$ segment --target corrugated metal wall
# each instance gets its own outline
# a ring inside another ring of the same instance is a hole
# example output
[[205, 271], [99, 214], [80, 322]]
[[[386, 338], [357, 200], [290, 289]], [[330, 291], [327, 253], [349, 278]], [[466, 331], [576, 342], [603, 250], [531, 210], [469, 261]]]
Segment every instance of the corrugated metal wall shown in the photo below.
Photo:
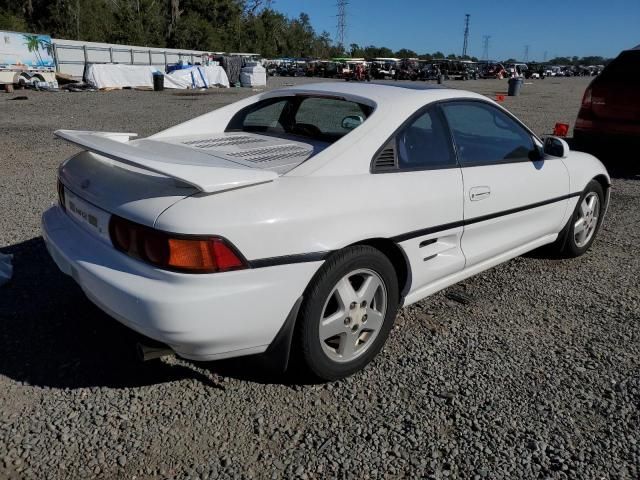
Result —
[[148, 65], [154, 65], [163, 71], [166, 64], [177, 63], [181, 60], [193, 63], [204, 61], [209, 53], [200, 51], [167, 49], [79, 41], [58, 39], [52, 39], [57, 67], [57, 71], [77, 77], [82, 77], [85, 63], [114, 63]]

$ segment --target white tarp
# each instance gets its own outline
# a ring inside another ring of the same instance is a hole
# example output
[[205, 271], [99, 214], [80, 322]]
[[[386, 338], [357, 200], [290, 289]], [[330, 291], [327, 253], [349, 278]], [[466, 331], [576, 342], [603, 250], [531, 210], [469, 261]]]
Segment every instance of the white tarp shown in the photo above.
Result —
[[[153, 73], [159, 71], [158, 67], [142, 65], [107, 64], [92, 64], [87, 68], [86, 81], [97, 89], [112, 88], [153, 88]], [[187, 69], [175, 71], [164, 77], [164, 87], [176, 89], [199, 88], [206, 88], [220, 85], [228, 88], [229, 84], [225, 71], [219, 66], [208, 66], [204, 67], [192, 67]]]
[[259, 65], [247, 66], [241, 69], [240, 80], [243, 87], [262, 87], [266, 86], [266, 69]]
[[0, 253], [0, 286], [9, 281], [12, 276], [13, 272], [13, 267], [11, 262], [12, 258], [12, 255], [9, 255]]
[[[208, 88], [218, 86], [227, 88], [230, 86], [228, 78], [224, 70], [221, 66], [211, 65], [209, 66], [198, 66], [190, 67], [185, 69], [175, 70], [168, 74], [172, 82], [181, 85], [187, 85], [181, 88]], [[167, 87], [167, 75], [165, 78], [165, 88], [179, 88], [181, 87]]]

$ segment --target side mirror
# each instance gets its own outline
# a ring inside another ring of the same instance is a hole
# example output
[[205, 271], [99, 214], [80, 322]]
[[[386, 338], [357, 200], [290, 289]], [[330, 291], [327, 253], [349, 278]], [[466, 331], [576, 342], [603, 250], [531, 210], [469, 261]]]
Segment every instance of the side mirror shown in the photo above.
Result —
[[344, 117], [341, 124], [343, 129], [347, 130], [351, 130], [356, 128], [361, 125], [364, 121], [364, 118], [360, 116], [356, 115], [351, 115], [353, 116], [348, 116]]
[[566, 141], [562, 139], [557, 137], [549, 136], [544, 139], [544, 153], [555, 157], [566, 158], [570, 150], [570, 148]]

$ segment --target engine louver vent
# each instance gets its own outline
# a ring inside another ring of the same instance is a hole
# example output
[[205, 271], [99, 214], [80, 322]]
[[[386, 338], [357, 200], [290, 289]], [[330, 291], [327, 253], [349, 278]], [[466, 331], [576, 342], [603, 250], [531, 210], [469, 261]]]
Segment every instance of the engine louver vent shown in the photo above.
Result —
[[245, 160], [257, 163], [268, 162], [268, 161], [288, 159], [300, 157], [300, 158], [305, 159], [311, 155], [312, 149], [294, 145], [285, 145], [281, 146], [269, 147], [247, 150], [240, 152], [229, 153], [228, 156]]
[[393, 146], [386, 146], [378, 155], [374, 163], [374, 168], [377, 170], [388, 170], [396, 168], [396, 159], [395, 150]]
[[264, 142], [265, 140], [249, 136], [237, 135], [236, 136], [202, 139], [183, 142], [184, 145], [188, 145], [196, 148], [207, 149], [229, 146], [259, 143]]

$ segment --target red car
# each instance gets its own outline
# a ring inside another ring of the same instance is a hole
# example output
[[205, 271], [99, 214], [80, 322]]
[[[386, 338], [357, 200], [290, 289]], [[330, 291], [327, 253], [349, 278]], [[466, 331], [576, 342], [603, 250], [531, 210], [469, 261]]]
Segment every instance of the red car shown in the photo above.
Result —
[[640, 141], [640, 45], [633, 49], [624, 51], [604, 69], [602, 73], [594, 79], [585, 92], [574, 130], [574, 138], [578, 146], [596, 146], [599, 141], [612, 139]]

